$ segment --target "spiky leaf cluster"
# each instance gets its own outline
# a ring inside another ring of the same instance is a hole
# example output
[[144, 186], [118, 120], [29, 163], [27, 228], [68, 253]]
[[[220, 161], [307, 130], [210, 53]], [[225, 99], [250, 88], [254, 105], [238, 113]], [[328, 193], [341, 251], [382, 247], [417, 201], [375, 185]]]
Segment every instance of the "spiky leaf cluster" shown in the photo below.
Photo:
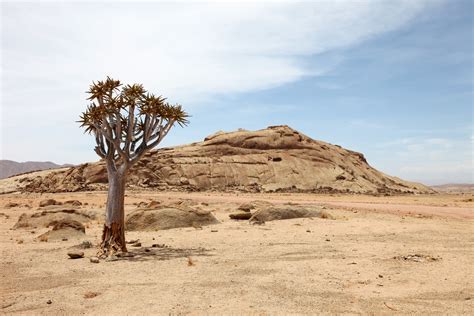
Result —
[[95, 150], [98, 155], [115, 165], [119, 162], [126, 165], [131, 165], [136, 161], [146, 152], [160, 143], [175, 123], [184, 126], [188, 124], [188, 115], [179, 104], [170, 105], [163, 96], [156, 96], [146, 91], [141, 84], [123, 85], [120, 81], [108, 78], [103, 81], [93, 82], [88, 91], [90, 103], [85, 111], [81, 114], [79, 122], [86, 132], [95, 135], [97, 145]]

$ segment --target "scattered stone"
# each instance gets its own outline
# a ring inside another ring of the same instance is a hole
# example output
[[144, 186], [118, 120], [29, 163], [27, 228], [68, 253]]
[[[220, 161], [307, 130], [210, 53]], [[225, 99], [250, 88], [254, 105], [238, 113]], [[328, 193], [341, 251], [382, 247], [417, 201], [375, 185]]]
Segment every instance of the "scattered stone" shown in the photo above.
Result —
[[381, 274], [378, 275], [379, 278], [383, 278], [383, 275]]
[[11, 208], [18, 207], [21, 205], [19, 204], [14, 202], [10, 202], [6, 204], [5, 203], [4, 208]]
[[148, 248], [144, 248], [145, 253], [146, 252], [150, 252], [151, 250]]
[[214, 229], [212, 230], [210, 231], [212, 232], [217, 232], [219, 231]]
[[82, 202], [81, 202], [77, 200], [67, 200], [69, 201], [65, 201], [63, 204], [67, 205], [78, 206], [82, 206]]
[[41, 207], [45, 207], [51, 205], [61, 205], [62, 203], [57, 201], [53, 199], [48, 199], [44, 200], [40, 201], [40, 202], [39, 206]]
[[66, 254], [72, 259], [79, 259], [84, 257], [84, 252], [81, 252], [71, 251]]
[[228, 214], [230, 218], [236, 220], [249, 220], [252, 216], [253, 215], [249, 212], [241, 212], [239, 213]]
[[405, 261], [422, 262], [432, 262], [441, 260], [441, 258], [439, 257], [434, 257], [429, 255], [417, 254], [412, 254], [414, 255], [398, 256], [393, 257], [393, 259]]
[[152, 247], [155, 248], [168, 248], [168, 246], [164, 244], [153, 244]]
[[52, 302], [53, 301], [49, 300], [46, 302], [48, 305], [52, 304]]
[[141, 247], [142, 243], [141, 245], [141, 242], [137, 242], [131, 245], [133, 247]]
[[311, 230], [309, 229], [307, 229], [306, 232], [311, 233]]
[[126, 241], [127, 244], [134, 244], [139, 242], [139, 239], [133, 239], [135, 240]]
[[117, 257], [124, 258], [128, 258], [135, 257], [135, 254], [131, 252], [120, 252], [116, 254]]
[[68, 241], [68, 238], [62, 238], [62, 241]]
[[330, 239], [325, 239], [326, 242], [330, 242]]
[[99, 263], [100, 261], [98, 257], [90, 257], [90, 262], [93, 263]]
[[87, 292], [84, 294], [84, 298], [86, 299], [90, 299], [95, 297], [99, 295], [101, 293], [93, 292]]

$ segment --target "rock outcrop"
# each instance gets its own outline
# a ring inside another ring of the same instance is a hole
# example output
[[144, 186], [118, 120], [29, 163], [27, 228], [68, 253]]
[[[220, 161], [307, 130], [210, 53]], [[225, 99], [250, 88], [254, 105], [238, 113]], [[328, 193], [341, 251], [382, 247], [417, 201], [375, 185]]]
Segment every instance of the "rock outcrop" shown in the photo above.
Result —
[[[151, 188], [158, 190], [215, 191], [274, 192], [355, 193], [382, 194], [417, 193], [430, 193], [434, 191], [426, 186], [386, 175], [372, 168], [367, 162], [363, 154], [345, 149], [339, 146], [315, 140], [287, 126], [274, 126], [258, 131], [247, 131], [243, 130], [227, 133], [220, 132], [205, 138], [203, 142], [170, 148], [164, 148], [150, 153], [137, 163], [131, 171], [128, 180], [128, 186]], [[107, 182], [107, 177], [104, 162], [85, 164], [39, 176], [32, 174], [25, 178], [18, 179], [20, 190], [31, 192], [57, 192], [104, 189]]]

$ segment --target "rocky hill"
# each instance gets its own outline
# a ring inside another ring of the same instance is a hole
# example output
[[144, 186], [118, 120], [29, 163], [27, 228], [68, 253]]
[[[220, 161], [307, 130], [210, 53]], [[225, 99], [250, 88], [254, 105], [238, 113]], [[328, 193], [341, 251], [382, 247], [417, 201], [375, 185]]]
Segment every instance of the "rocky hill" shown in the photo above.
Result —
[[18, 162], [10, 160], [0, 160], [0, 179], [3, 179], [12, 176], [34, 171], [38, 171], [50, 169], [54, 169], [66, 166], [66, 165], [61, 166], [52, 162], [38, 162], [36, 161]]
[[[363, 154], [342, 148], [339, 146], [315, 140], [287, 126], [273, 126], [266, 129], [255, 131], [241, 130], [229, 133], [219, 132], [206, 138], [203, 142], [163, 149], [150, 153], [134, 166], [128, 178], [128, 186], [151, 188], [158, 190], [215, 191], [271, 192], [365, 193], [374, 194], [427, 193], [435, 192], [426, 186], [386, 175], [372, 168], [367, 162]], [[33, 175], [16, 180], [21, 190], [32, 192], [56, 192], [105, 189], [107, 178], [104, 162], [85, 164], [39, 176]]]

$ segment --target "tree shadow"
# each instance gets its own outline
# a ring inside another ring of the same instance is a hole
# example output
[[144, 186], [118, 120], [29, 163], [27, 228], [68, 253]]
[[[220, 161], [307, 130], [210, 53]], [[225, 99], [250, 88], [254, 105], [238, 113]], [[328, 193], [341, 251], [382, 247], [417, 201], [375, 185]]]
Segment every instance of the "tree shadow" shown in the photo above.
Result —
[[169, 260], [179, 258], [184, 258], [202, 256], [212, 256], [209, 249], [201, 248], [175, 248], [168, 246], [164, 245], [160, 245], [156, 246], [155, 245], [151, 247], [144, 247], [128, 249], [130, 250], [126, 253], [121, 253], [117, 254], [117, 261], [124, 260], [133, 262], [136, 261], [161, 260]]

